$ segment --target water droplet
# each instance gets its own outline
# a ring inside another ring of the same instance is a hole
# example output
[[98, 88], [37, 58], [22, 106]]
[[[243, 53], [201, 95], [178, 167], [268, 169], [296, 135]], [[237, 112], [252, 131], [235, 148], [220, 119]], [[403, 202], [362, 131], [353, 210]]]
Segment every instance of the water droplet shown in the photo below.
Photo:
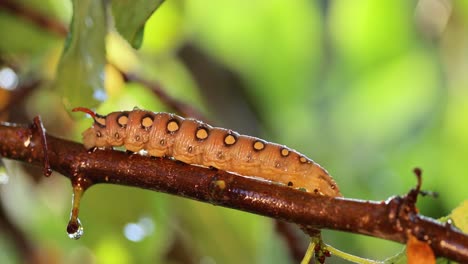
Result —
[[29, 147], [29, 146], [31, 142], [31, 136], [27, 136], [29, 137], [24, 141], [24, 145], [25, 147]]
[[92, 27], [94, 23], [93, 20], [93, 18], [91, 17], [86, 17], [85, 20], [85, 25], [88, 27]]
[[84, 231], [80, 221], [78, 217], [80, 201], [84, 192], [86, 188], [90, 186], [89, 182], [86, 182], [86, 179], [79, 177], [77, 179], [73, 179], [73, 189], [72, 208], [69, 222], [67, 226], [67, 230], [68, 236], [72, 239], [79, 239], [83, 235]]
[[72, 220], [70, 220], [67, 226], [67, 231], [69, 238], [77, 240], [78, 239], [83, 235], [84, 231], [83, 227], [80, 221], [77, 217], [76, 221]]
[[5, 167], [1, 166], [4, 164], [0, 161], [0, 184], [7, 184], [9, 180], [9, 177], [6, 171]]
[[0, 87], [7, 90], [13, 90], [17, 88], [18, 82], [18, 78], [17, 74], [13, 71], [13, 69], [7, 67], [5, 68], [0, 69]]
[[123, 231], [126, 238], [131, 241], [136, 242], [142, 241], [144, 238], [150, 235], [154, 232], [155, 227], [154, 226], [154, 222], [151, 218], [147, 217], [143, 217], [136, 223], [130, 223], [126, 224]]
[[124, 234], [127, 239], [134, 242], [138, 242], [142, 240], [145, 236], [146, 235], [144, 229], [139, 225], [134, 223], [130, 223], [124, 226]]
[[107, 99], [107, 95], [105, 91], [106, 90], [100, 89], [95, 89], [93, 93], [93, 97], [97, 100], [101, 101], [101, 102], [106, 100]]

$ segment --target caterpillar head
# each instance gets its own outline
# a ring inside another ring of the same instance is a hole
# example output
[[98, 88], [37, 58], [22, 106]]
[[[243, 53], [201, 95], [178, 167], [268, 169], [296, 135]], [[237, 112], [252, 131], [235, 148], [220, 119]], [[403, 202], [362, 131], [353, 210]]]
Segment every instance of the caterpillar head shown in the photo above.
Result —
[[86, 149], [90, 149], [94, 147], [106, 147], [110, 146], [106, 140], [107, 136], [107, 130], [105, 129], [106, 125], [106, 117], [98, 114], [87, 108], [82, 107], [78, 107], [71, 110], [74, 112], [78, 111], [86, 113], [90, 115], [94, 120], [94, 124], [89, 128], [82, 133], [83, 137], [83, 143]]

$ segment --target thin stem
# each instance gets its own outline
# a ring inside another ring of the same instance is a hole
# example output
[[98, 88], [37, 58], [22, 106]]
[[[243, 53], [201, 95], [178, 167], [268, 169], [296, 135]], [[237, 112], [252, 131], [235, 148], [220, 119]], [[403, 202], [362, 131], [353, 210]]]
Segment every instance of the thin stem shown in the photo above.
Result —
[[316, 240], [313, 238], [312, 238], [307, 249], [306, 254], [305, 253], [303, 260], [302, 258], [301, 264], [309, 264], [314, 254], [315, 244], [316, 246]]
[[327, 244], [325, 244], [325, 249], [327, 249], [331, 254], [341, 258], [347, 260], [351, 262], [362, 264], [383, 264], [386, 262], [374, 260], [363, 258], [344, 252], [333, 247]]

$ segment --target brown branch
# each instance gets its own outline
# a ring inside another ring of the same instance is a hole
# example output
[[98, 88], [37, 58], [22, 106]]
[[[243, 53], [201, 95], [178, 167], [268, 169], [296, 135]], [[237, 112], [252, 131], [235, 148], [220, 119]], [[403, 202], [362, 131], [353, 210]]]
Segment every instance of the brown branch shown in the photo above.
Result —
[[5, 112], [9, 112], [12, 108], [21, 104], [24, 100], [28, 98], [32, 92], [36, 90], [42, 83], [43, 82], [37, 79], [36, 79], [29, 81], [11, 92], [11, 99], [2, 107], [0, 107], [0, 114], [4, 113]]
[[32, 261], [31, 257], [35, 254], [34, 248], [24, 232], [19, 228], [15, 224], [9, 217], [4, 207], [2, 202], [0, 200], [0, 227], [5, 235], [9, 237], [11, 242], [14, 244], [19, 256], [22, 260], [22, 262], [27, 263], [28, 261]]
[[[428, 242], [437, 256], [441, 256], [461, 262], [468, 262], [468, 237], [450, 225], [445, 225], [410, 210], [405, 197], [394, 197], [386, 201], [366, 201], [318, 196], [279, 185], [239, 176], [223, 171], [188, 165], [168, 159], [149, 157], [111, 150], [98, 150], [91, 153], [87, 152], [81, 144], [47, 135], [49, 160], [51, 167], [72, 180], [76, 177], [85, 175], [92, 184], [107, 183], [138, 187], [180, 196], [253, 213], [298, 224], [307, 227], [311, 226], [368, 235], [398, 242], [405, 243], [409, 234]], [[3, 122], [0, 126], [0, 152], [3, 157], [42, 165], [44, 160], [40, 134], [33, 129]]]
[[304, 252], [306, 251], [308, 243], [310, 239], [304, 240], [306, 239], [301, 239], [300, 234], [297, 229], [297, 226], [280, 220], [276, 219], [275, 224], [275, 229], [278, 235], [280, 235], [284, 240], [288, 250], [291, 257], [296, 263], [300, 263], [304, 256]]
[[167, 94], [165, 90], [157, 83], [144, 78], [136, 74], [120, 70], [116, 65], [115, 67], [121, 74], [126, 82], [134, 82], [139, 83], [148, 88], [166, 105], [182, 116], [189, 117], [208, 122], [204, 115], [195, 108], [190, 105], [183, 102]]
[[[249, 88], [242, 76], [225, 65], [221, 63], [191, 43], [185, 43], [177, 49], [177, 56], [184, 64], [193, 79], [196, 83], [203, 100], [210, 109], [211, 112], [216, 114], [217, 117], [223, 117], [219, 121], [227, 127], [233, 128], [246, 134], [255, 136], [259, 134], [261, 124], [266, 131], [269, 131], [272, 137], [273, 129], [266, 128], [268, 122], [264, 122], [258, 108], [258, 102], [248, 94]], [[228, 98], [228, 100], [220, 100], [220, 98]]]
[[68, 31], [67, 27], [57, 20], [50, 17], [15, 1], [9, 0], [2, 0], [0, 3], [0, 10], [6, 10], [15, 15], [24, 19], [45, 30], [53, 33], [59, 36], [64, 37], [67, 35]]

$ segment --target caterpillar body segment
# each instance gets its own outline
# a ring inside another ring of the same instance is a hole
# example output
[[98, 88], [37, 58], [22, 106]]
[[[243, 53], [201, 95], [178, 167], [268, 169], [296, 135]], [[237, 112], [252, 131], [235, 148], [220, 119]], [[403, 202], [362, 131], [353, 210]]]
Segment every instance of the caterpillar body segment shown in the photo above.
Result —
[[78, 107], [72, 111], [81, 111], [90, 114], [94, 120], [94, 124], [83, 132], [83, 142], [86, 148], [124, 146], [127, 150], [135, 152], [145, 149], [149, 155], [159, 157], [172, 157], [177, 160], [190, 164], [205, 166], [233, 172], [246, 176], [258, 177], [269, 181], [281, 183], [294, 188], [303, 188], [308, 192], [335, 197], [341, 195], [335, 182], [325, 169], [310, 159], [296, 151], [285, 146], [270, 142], [254, 137], [239, 134], [231, 130], [211, 126], [203, 122], [192, 119], [185, 119], [177, 115], [166, 113], [158, 113], [137, 109], [131, 111], [113, 112], [105, 116], [97, 114], [89, 109]]

